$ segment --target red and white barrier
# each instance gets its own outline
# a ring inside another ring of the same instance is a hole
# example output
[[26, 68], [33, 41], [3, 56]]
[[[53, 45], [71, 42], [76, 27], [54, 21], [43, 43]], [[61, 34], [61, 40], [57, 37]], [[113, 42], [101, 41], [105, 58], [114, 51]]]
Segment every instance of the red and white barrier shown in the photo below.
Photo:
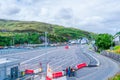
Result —
[[49, 65], [48, 63], [47, 65], [47, 71], [46, 80], [52, 80], [52, 70], [50, 66]]
[[34, 72], [35, 73], [37, 73], [42, 72], [42, 68], [37, 68], [39, 69], [35, 69]]
[[48, 76], [46, 76], [46, 80], [51, 80], [53, 79]]
[[33, 74], [34, 72], [34, 70], [28, 69], [26, 69], [25, 72], [25, 74]]
[[56, 72], [52, 73], [52, 77], [55, 78], [62, 77], [64, 74], [64, 72], [62, 71], [58, 72]]
[[80, 69], [87, 66], [87, 64], [85, 63], [80, 63], [82, 64], [78, 64], [76, 67], [76, 69]]
[[[59, 78], [64, 76], [65, 73], [63, 72], [65, 71], [53, 72], [50, 66], [49, 65], [48, 63], [47, 65], [47, 71], [46, 80], [54, 80], [55, 78]], [[83, 63], [76, 65], [76, 70], [80, 69], [87, 66], [87, 63]], [[39, 71], [40, 70], [36, 70], [35, 72]]]
[[65, 49], [69, 49], [69, 46], [65, 46]]

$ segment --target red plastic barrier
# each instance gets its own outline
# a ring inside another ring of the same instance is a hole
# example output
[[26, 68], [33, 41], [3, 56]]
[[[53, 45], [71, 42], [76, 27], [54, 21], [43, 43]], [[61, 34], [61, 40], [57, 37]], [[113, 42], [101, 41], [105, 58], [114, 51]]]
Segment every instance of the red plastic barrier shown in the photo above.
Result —
[[65, 46], [65, 49], [69, 49], [69, 46]]
[[25, 74], [33, 74], [34, 72], [34, 70], [27, 69], [26, 71], [25, 69]]
[[61, 76], [63, 76], [63, 72], [55, 72], [52, 74], [53, 78], [63, 77]]
[[87, 64], [86, 63], [82, 63], [80, 65], [79, 63], [76, 67], [78, 68], [76, 69], [80, 69], [87, 66]]
[[47, 76], [46, 75], [46, 80], [52, 80], [52, 78], [51, 78]]

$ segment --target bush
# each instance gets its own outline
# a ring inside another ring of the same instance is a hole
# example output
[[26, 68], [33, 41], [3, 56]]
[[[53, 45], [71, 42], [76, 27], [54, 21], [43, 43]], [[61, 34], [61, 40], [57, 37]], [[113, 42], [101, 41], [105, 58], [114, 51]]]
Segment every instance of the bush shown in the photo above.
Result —
[[120, 53], [120, 45], [114, 47], [114, 52], [116, 53]]
[[115, 45], [114, 50], [116, 50], [120, 49], [120, 45], [116, 46]]
[[114, 52], [116, 53], [120, 53], [120, 49], [116, 50]]
[[107, 79], [110, 80], [120, 80], [120, 73], [117, 73], [114, 77]]

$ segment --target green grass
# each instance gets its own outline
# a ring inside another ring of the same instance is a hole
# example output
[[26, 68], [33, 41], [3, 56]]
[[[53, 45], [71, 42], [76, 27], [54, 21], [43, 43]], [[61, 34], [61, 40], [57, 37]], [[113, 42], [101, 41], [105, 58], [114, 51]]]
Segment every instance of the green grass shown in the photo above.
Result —
[[116, 46], [115, 45], [114, 50], [116, 50], [120, 49], [120, 45]]
[[113, 51], [116, 53], [120, 54], [120, 45], [116, 46], [115, 46]]
[[110, 80], [120, 80], [120, 73], [117, 73], [114, 77], [107, 79]]
[[118, 45], [114, 47], [113, 50], [107, 50], [108, 52], [112, 52], [118, 54], [120, 54], [120, 45]]
[[5, 36], [3, 37], [7, 36], [5, 37], [9, 36], [13, 36], [14, 34], [11, 32], [3, 32], [5, 33], [1, 32], [0, 31], [0, 36]]

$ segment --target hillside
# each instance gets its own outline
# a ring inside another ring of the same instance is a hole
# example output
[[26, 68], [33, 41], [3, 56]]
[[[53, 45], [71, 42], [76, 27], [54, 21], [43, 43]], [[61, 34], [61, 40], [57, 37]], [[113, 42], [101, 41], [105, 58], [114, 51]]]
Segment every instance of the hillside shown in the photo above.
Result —
[[40, 22], [26, 21], [21, 21], [7, 20], [0, 20], [0, 30], [3, 31], [17, 32], [42, 32], [49, 31], [49, 32], [53, 30], [53, 28], [51, 24], [48, 24]]
[[[29, 43], [40, 43], [44, 42], [40, 40], [41, 41], [38, 41], [40, 36], [44, 36], [44, 32], [48, 32], [48, 37], [50, 42], [54, 43], [55, 42], [64, 42], [69, 40], [70, 39], [77, 39], [81, 37], [93, 38], [95, 34], [90, 32], [84, 31], [79, 29], [73, 28], [67, 28], [63, 26], [55, 25], [46, 23], [31, 21], [20, 21], [10, 20], [6, 20], [0, 19], [0, 37], [3, 37], [1, 38], [0, 39], [0, 41], [5, 42], [10, 39], [10, 40], [13, 39], [13, 36], [15, 40], [14, 41], [15, 44], [26, 43], [24, 42]], [[5, 45], [11, 45], [9, 44], [13, 41], [9, 42], [8, 44]], [[0, 45], [4, 45], [4, 43], [0, 44]], [[4, 38], [6, 39], [3, 39]], [[27, 40], [24, 40], [25, 39]]]

